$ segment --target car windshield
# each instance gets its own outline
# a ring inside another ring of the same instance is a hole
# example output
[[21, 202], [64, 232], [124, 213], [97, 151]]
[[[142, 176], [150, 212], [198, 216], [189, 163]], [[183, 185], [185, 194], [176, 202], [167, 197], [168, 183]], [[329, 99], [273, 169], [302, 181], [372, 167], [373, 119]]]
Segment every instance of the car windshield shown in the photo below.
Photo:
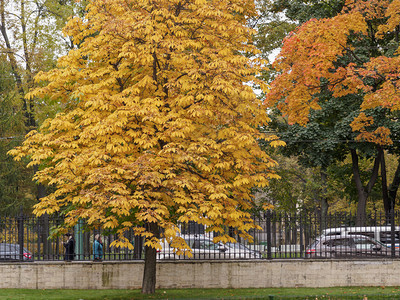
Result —
[[187, 244], [193, 249], [215, 250], [219, 249], [221, 246], [222, 245], [218, 243], [214, 243], [210, 240], [206, 240], [208, 239], [202, 240], [197, 239], [193, 241], [187, 240], [186, 239]]

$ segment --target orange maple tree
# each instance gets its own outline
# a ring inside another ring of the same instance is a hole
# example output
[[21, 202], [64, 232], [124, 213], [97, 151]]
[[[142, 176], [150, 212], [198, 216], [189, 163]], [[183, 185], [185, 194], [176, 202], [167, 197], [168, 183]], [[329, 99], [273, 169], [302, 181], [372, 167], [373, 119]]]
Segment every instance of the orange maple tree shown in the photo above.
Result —
[[66, 110], [43, 124], [39, 130], [28, 134], [22, 146], [10, 152], [17, 160], [29, 155], [32, 164], [41, 166], [34, 179], [41, 183], [54, 187], [54, 191], [35, 205], [36, 215], [59, 213], [64, 214], [67, 227], [75, 225], [82, 218], [90, 225], [116, 230], [120, 239], [114, 242], [115, 246], [133, 246], [123, 237], [126, 230], [134, 228], [135, 233], [146, 238], [146, 260], [143, 292], [155, 292], [155, 253], [160, 247], [160, 238], [165, 238], [180, 253], [189, 247], [179, 235], [178, 223], [196, 222], [207, 226], [207, 230], [219, 233], [215, 240], [224, 242], [233, 241], [226, 231], [228, 227], [236, 228], [241, 237], [251, 239], [248, 231], [257, 227], [252, 220], [250, 210], [253, 206], [252, 186], [266, 186], [270, 177], [276, 177], [273, 171], [275, 163], [258, 145], [258, 139], [268, 139], [273, 146], [281, 143], [273, 136], [266, 136], [258, 131], [258, 126], [268, 121], [264, 106], [258, 101], [248, 81], [266, 87], [254, 76], [263, 69], [264, 61], [244, 54], [258, 54], [251, 42], [252, 31], [246, 27], [246, 17], [256, 14], [253, 1], [233, 0], [210, 1], [152, 0], [96, 0], [89, 3], [85, 17], [71, 19], [64, 32], [81, 46], [59, 60], [58, 68], [38, 75], [36, 79], [46, 85], [31, 92], [28, 97], [48, 97], [65, 102]]
[[[373, 0], [363, 1], [346, 0], [341, 13], [334, 17], [323, 19], [313, 19], [300, 26], [285, 39], [282, 49], [274, 65], [279, 74], [271, 85], [271, 92], [267, 94], [265, 102], [270, 106], [275, 106], [286, 116], [290, 124], [297, 123], [303, 125], [308, 124], [310, 111], [320, 109], [320, 96], [322, 91], [327, 91], [338, 101], [343, 97], [351, 95], [360, 100], [360, 111], [351, 124], [352, 130], [358, 134], [357, 140], [373, 143], [377, 145], [378, 152], [382, 152], [383, 147], [392, 144], [392, 134], [386, 122], [377, 122], [373, 112], [377, 109], [384, 109], [388, 111], [386, 115], [388, 120], [395, 115], [391, 114], [399, 110], [399, 94], [397, 90], [400, 86], [399, 57], [399, 37], [400, 1]], [[365, 191], [357, 181], [359, 193], [359, 204], [358, 213], [365, 214]], [[383, 158], [381, 154], [376, 157], [377, 161]], [[379, 167], [379, 163], [374, 166]]]
[[[379, 41], [398, 33], [398, 26], [400, 18], [400, 1], [387, 1], [381, 0], [359, 1], [347, 0], [342, 13], [332, 18], [319, 20], [313, 19], [305, 23], [285, 39], [282, 49], [274, 65], [281, 74], [272, 82], [271, 91], [266, 98], [266, 103], [271, 106], [276, 105], [288, 118], [289, 123], [307, 124], [310, 109], [319, 109], [317, 94], [320, 92], [322, 86], [326, 86], [333, 92], [332, 96], [338, 98], [351, 94], [359, 94], [363, 95], [362, 111], [353, 124], [353, 130], [361, 132], [359, 139], [366, 139], [384, 145], [392, 142], [389, 136], [390, 132], [384, 128], [378, 128], [373, 132], [367, 132], [366, 127], [374, 122], [367, 114], [366, 110], [378, 107], [388, 108], [392, 110], [399, 110], [399, 97], [397, 91], [400, 76], [399, 67], [399, 61], [397, 45], [393, 55], [389, 56], [384, 49], [379, 49]], [[358, 54], [357, 42], [363, 39], [373, 39], [376, 43], [376, 52], [367, 57]], [[372, 20], [380, 24], [371, 29]], [[340, 60], [347, 58], [345, 64]]]

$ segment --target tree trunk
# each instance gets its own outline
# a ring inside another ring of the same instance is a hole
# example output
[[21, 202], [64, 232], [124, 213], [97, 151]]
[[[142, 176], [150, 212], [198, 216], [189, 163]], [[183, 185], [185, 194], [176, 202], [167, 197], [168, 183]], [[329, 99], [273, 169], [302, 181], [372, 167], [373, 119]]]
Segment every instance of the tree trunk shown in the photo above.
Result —
[[382, 197], [384, 206], [386, 223], [389, 224], [390, 222], [390, 213], [392, 208], [392, 204], [390, 199], [389, 198], [389, 194], [387, 185], [386, 166], [384, 154], [381, 158], [381, 178], [382, 184]]
[[356, 185], [358, 197], [357, 213], [356, 218], [356, 226], [365, 226], [366, 218], [366, 207], [367, 199], [378, 177], [379, 170], [379, 166], [381, 161], [381, 157], [383, 154], [383, 150], [378, 148], [378, 153], [375, 159], [371, 177], [366, 187], [363, 186], [360, 174], [359, 166], [358, 161], [358, 155], [355, 149], [351, 149], [352, 165], [354, 180]]
[[[157, 253], [156, 249], [145, 245], [145, 259], [143, 279], [142, 288], [142, 294], [155, 294], [156, 278], [156, 253]], [[154, 236], [159, 237], [159, 231], [157, 223], [148, 223], [149, 230]]]
[[[386, 180], [382, 179], [382, 195], [387, 223], [390, 223], [390, 219], [391, 209], [395, 209], [395, 201], [398, 189], [399, 189], [400, 183], [400, 157], [398, 160], [398, 165], [393, 178], [392, 182], [389, 187], [390, 188], [385, 187], [387, 186], [386, 177], [386, 173], [385, 174], [385, 179]], [[385, 165], [382, 165], [382, 168], [386, 171], [386, 168], [383, 167]], [[381, 169], [381, 174], [383, 172]], [[383, 175], [382, 178], [384, 178]]]
[[399, 187], [400, 187], [400, 159], [399, 157], [398, 164], [398, 165], [392, 182], [389, 187], [388, 192], [389, 196], [389, 200], [390, 200], [392, 204], [392, 208], [395, 209], [395, 201]]
[[358, 191], [358, 202], [356, 216], [356, 226], [365, 226], [366, 218], [366, 206], [368, 195], [363, 189], [362, 191]]

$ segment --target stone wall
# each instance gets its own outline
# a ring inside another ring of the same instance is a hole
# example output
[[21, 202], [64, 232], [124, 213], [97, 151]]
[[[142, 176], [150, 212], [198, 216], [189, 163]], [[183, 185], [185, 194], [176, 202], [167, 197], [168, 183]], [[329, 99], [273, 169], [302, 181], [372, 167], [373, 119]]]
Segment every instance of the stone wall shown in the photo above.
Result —
[[[264, 260], [258, 261], [181, 261], [159, 262], [157, 268], [157, 288], [258, 288], [281, 287], [321, 287], [344, 286], [400, 286], [400, 260], [354, 260], [350, 261], [332, 260]], [[143, 265], [143, 261], [131, 261], [127, 262], [44, 262], [22, 263], [0, 263], [0, 288], [58, 289], [136, 289], [141, 287]]]

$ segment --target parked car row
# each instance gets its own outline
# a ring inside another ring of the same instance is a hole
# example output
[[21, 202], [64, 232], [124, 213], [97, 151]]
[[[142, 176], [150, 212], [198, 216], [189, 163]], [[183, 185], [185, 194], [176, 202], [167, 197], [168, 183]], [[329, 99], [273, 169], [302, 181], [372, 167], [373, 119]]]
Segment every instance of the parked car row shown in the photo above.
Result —
[[[323, 232], [328, 234], [323, 234], [315, 239], [304, 251], [305, 258], [350, 258], [361, 257], [366, 258], [391, 257], [393, 254], [392, 249], [388, 245], [373, 238], [376, 233], [368, 235], [356, 234], [356, 231], [348, 231], [338, 232], [333, 230]], [[184, 240], [192, 250], [192, 259], [257, 259], [262, 258], [261, 252], [252, 250], [240, 243], [214, 243], [211, 238], [206, 237], [202, 235], [183, 235]], [[188, 258], [183, 255], [176, 255], [173, 249], [164, 240], [161, 251], [159, 251], [157, 259], [181, 259]], [[395, 256], [399, 257], [400, 253], [400, 249], [397, 245], [394, 251]], [[396, 243], [398, 240], [398, 231], [395, 235]], [[378, 236], [387, 237], [387, 233], [378, 235]], [[368, 232], [365, 228], [364, 232]]]

